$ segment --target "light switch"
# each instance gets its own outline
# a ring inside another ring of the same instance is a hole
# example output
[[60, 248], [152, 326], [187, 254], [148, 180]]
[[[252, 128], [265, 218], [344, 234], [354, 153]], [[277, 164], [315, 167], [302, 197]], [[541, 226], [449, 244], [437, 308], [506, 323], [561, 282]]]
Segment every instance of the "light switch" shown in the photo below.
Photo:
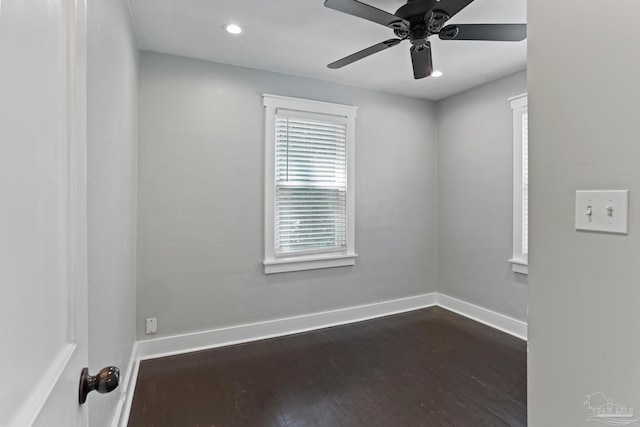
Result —
[[624, 234], [628, 234], [628, 190], [613, 190], [609, 191], [601, 190], [595, 190], [593, 191], [576, 191], [575, 229], [579, 230], [594, 231]]

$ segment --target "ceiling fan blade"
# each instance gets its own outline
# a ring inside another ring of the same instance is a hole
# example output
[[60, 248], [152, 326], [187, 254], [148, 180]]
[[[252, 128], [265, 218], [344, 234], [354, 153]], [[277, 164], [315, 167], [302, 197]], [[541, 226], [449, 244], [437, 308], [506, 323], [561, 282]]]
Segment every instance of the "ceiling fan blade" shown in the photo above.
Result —
[[328, 68], [333, 69], [337, 69], [345, 66], [359, 60], [381, 51], [391, 47], [395, 46], [401, 42], [401, 39], [390, 39], [367, 48], [343, 58], [328, 65]]
[[472, 0], [440, 0], [434, 8], [434, 10], [438, 10], [444, 12], [451, 18], [471, 3], [474, 1]]
[[432, 58], [430, 42], [427, 41], [424, 45], [418, 46], [412, 46], [410, 50], [414, 74], [414, 78], [417, 79], [428, 77], [432, 74], [433, 70]]
[[388, 27], [397, 28], [408, 28], [410, 24], [397, 16], [382, 10], [355, 0], [325, 0], [324, 5], [329, 8], [371, 21]]
[[524, 40], [527, 36], [527, 28], [526, 24], [461, 24], [459, 25], [449, 25], [444, 27], [439, 34], [440, 39], [445, 40], [467, 40], [490, 41], [519, 41]]

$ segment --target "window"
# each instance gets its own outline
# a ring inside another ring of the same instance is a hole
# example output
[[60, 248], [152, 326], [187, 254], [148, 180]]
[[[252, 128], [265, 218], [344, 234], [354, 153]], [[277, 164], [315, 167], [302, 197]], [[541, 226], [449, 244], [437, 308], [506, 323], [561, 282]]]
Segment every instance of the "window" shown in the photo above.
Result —
[[528, 227], [529, 223], [528, 212], [528, 122], [527, 95], [525, 94], [510, 99], [513, 116], [513, 255], [511, 260], [513, 272], [528, 274]]
[[266, 133], [265, 138], [265, 274], [272, 273], [354, 265], [356, 256], [354, 245], [354, 181], [355, 107], [272, 95], [264, 95]]

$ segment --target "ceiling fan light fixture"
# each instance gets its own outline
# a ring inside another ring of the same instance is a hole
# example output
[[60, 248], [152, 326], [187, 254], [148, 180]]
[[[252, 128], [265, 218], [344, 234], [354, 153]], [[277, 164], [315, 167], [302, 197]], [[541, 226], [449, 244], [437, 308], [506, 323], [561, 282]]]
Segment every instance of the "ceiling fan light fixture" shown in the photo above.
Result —
[[242, 28], [239, 25], [235, 24], [228, 24], [224, 26], [225, 30], [231, 34], [239, 34], [242, 32]]
[[443, 75], [442, 71], [436, 70], [431, 74], [431, 77], [441, 77]]

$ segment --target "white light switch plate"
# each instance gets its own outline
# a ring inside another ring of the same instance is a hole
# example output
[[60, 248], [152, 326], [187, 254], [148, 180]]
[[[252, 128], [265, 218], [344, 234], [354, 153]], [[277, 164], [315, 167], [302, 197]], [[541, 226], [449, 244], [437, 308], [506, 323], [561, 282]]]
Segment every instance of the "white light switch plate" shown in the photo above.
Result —
[[594, 231], [623, 234], [628, 234], [628, 190], [597, 190], [593, 191], [576, 191], [575, 229], [579, 230]]

